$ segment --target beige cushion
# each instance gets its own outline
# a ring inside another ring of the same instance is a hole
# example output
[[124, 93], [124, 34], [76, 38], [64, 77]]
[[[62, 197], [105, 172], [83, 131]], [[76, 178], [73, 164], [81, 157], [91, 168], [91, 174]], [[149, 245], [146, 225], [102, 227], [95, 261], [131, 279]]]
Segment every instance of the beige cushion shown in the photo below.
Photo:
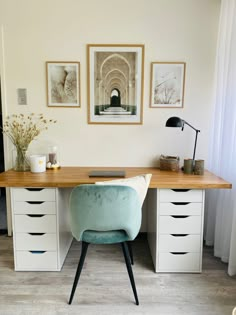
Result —
[[147, 190], [149, 186], [150, 181], [152, 176], [152, 174], [144, 174], [142, 175], [141, 175], [129, 178], [112, 180], [108, 181], [97, 182], [94, 184], [101, 185], [122, 185], [129, 186], [133, 188], [137, 191], [142, 205], [146, 196]]

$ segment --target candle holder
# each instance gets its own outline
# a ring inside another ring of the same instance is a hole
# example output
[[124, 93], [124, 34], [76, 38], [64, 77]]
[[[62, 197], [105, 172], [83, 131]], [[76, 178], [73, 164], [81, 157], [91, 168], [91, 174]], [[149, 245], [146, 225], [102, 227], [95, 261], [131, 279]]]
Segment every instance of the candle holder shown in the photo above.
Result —
[[57, 146], [50, 146], [49, 149], [47, 163], [47, 169], [56, 169], [60, 168], [59, 155], [59, 151]]

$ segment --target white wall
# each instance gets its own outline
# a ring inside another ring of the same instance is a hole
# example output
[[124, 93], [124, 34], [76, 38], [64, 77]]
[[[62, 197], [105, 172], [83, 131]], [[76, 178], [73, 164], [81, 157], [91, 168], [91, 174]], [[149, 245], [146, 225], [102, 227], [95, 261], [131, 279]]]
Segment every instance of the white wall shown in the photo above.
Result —
[[[39, 140], [33, 144], [32, 151], [38, 146], [45, 147], [47, 142], [60, 144], [61, 165], [102, 166], [146, 166], [157, 165], [157, 157], [161, 154], [178, 155], [182, 158], [192, 157], [195, 132], [186, 126], [184, 131], [164, 127], [168, 117], [175, 115], [180, 116], [202, 131], [199, 136], [196, 158], [207, 159], [207, 152], [211, 114], [214, 67], [220, 0], [85, 0], [1, 0], [1, 22], [3, 29], [1, 55], [1, 74], [3, 93], [4, 114], [18, 113], [43, 112], [47, 118], [57, 119], [58, 123], [40, 135]], [[143, 106], [143, 125], [92, 125], [87, 123], [87, 64], [86, 47], [87, 43], [141, 44], [145, 45], [144, 95]], [[150, 65], [152, 61], [186, 61], [185, 100], [184, 109], [159, 109], [149, 108], [150, 78]], [[46, 101], [45, 61], [80, 61], [81, 69], [81, 108], [47, 108]], [[28, 88], [28, 106], [17, 106], [16, 88]]]

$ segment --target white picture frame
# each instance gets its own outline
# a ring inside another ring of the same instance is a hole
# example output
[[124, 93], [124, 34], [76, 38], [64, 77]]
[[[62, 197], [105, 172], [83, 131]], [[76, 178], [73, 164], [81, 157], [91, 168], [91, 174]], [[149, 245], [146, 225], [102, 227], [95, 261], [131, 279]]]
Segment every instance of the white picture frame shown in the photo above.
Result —
[[46, 61], [46, 73], [47, 103], [48, 107], [80, 107], [80, 62], [55, 61]]
[[151, 65], [150, 103], [150, 107], [155, 108], [182, 108], [184, 105], [184, 96], [185, 80], [186, 62], [152, 62]]

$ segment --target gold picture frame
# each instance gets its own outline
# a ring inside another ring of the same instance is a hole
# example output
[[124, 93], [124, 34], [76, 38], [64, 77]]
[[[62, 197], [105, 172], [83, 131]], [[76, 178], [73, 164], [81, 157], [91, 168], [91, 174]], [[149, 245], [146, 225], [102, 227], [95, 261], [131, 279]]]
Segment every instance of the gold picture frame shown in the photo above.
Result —
[[108, 44], [87, 44], [87, 51], [88, 95], [88, 124], [142, 124], [143, 114], [143, 83], [144, 61], [144, 45]]
[[52, 107], [80, 107], [80, 62], [56, 61], [46, 61], [46, 78], [47, 100], [47, 106]]
[[152, 62], [151, 65], [150, 103], [150, 107], [155, 108], [182, 108], [184, 105], [184, 96], [185, 82], [186, 62]]

